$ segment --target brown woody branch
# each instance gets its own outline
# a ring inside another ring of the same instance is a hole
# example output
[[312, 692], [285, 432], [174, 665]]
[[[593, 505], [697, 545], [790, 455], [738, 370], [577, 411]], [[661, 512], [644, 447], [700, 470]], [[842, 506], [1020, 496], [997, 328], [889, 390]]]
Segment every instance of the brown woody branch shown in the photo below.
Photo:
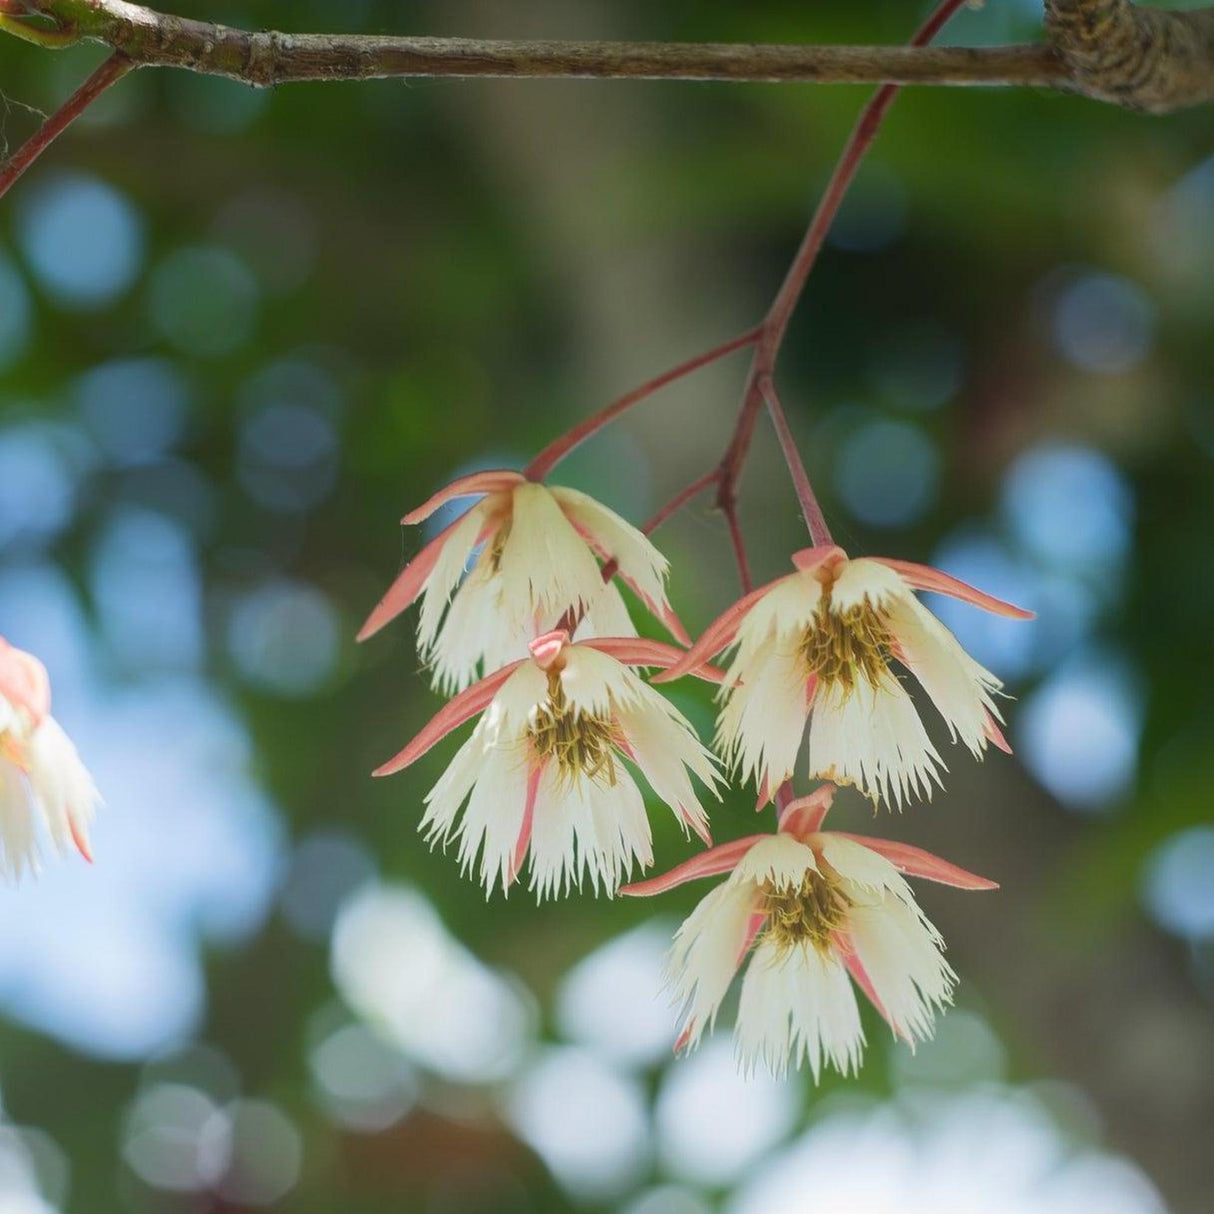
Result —
[[0, 12], [29, 14], [41, 28], [101, 41], [138, 64], [184, 68], [263, 87], [292, 81], [437, 76], [557, 77], [839, 83], [1029, 86], [1075, 92], [1129, 107], [1161, 111], [1210, 100], [1214, 89], [1214, 10], [1178, 13], [1139, 9], [1127, 0], [1047, 0], [1048, 44], [986, 48], [941, 48], [520, 41], [253, 32], [167, 15], [125, 0], [0, 0]]

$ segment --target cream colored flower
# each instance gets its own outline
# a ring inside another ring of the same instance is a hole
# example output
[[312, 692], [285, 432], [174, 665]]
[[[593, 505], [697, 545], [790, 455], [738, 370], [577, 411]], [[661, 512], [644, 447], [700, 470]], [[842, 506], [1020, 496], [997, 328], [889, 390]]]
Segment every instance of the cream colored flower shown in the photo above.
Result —
[[428, 795], [421, 828], [433, 844], [457, 839], [459, 857], [465, 872], [477, 864], [485, 890], [508, 889], [530, 858], [530, 886], [541, 898], [567, 892], [587, 879], [610, 896], [637, 863], [644, 867], [652, 862], [651, 833], [642, 795], [631, 769], [636, 769], [684, 825], [709, 842], [707, 816], [690, 781], [692, 774], [712, 792], [717, 780], [714, 758], [699, 741], [687, 720], [629, 666], [667, 666], [683, 652], [655, 641], [614, 638], [571, 643], [566, 632], [557, 631], [531, 642], [531, 656], [505, 667], [452, 699], [401, 753], [375, 772], [385, 776], [412, 764], [455, 727], [479, 714], [477, 726]]
[[636, 635], [624, 603], [610, 576], [605, 583], [600, 561], [610, 565], [677, 637], [689, 643], [665, 596], [667, 561], [643, 534], [590, 496], [575, 490], [533, 483], [515, 471], [480, 472], [453, 482], [402, 520], [406, 523], [420, 523], [448, 500], [481, 494], [481, 500], [433, 540], [405, 568], [359, 632], [359, 639], [370, 637], [415, 600], [422, 599], [417, 640], [422, 657], [432, 664], [435, 687], [450, 693], [526, 654], [528, 642], [561, 624], [568, 613], [581, 619], [579, 637]]
[[809, 775], [855, 786], [869, 797], [899, 806], [914, 796], [929, 796], [943, 764], [893, 663], [913, 673], [944, 719], [952, 735], [980, 758], [989, 740], [1006, 750], [995, 699], [1003, 684], [966, 653], [948, 629], [916, 599], [917, 589], [949, 594], [996, 613], [1026, 620], [1032, 614], [993, 598], [933, 569], [885, 558], [849, 559], [839, 547], [820, 547], [795, 555], [796, 571], [762, 587], [739, 601], [710, 626], [681, 662], [653, 680], [663, 682], [731, 647], [734, 652], [723, 687], [716, 741], [719, 751], [748, 778], [755, 778], [763, 804], [793, 772], [808, 722]]
[[27, 871], [37, 875], [41, 843], [44, 836], [62, 853], [72, 844], [85, 858], [91, 860], [88, 830], [100, 797], [73, 744], [50, 713], [50, 689], [46, 671], [38, 659], [0, 639], [0, 875], [14, 882]]
[[684, 1016], [678, 1048], [693, 1048], [712, 1024], [735, 975], [745, 965], [735, 1029], [738, 1060], [748, 1072], [760, 1061], [776, 1075], [808, 1063], [816, 1081], [827, 1064], [846, 1074], [859, 1070], [864, 1039], [853, 983], [865, 993], [897, 1036], [911, 1042], [930, 1036], [936, 1011], [950, 1000], [956, 976], [944, 959], [942, 939], [918, 906], [902, 872], [969, 889], [994, 889], [994, 884], [909, 845], [819, 830], [832, 790], [792, 803], [784, 813], [779, 834], [752, 836], [705, 852], [661, 877], [621, 890], [630, 895], [652, 895], [694, 879], [728, 872], [728, 878], [704, 897], [676, 934], [670, 961], [671, 984]]

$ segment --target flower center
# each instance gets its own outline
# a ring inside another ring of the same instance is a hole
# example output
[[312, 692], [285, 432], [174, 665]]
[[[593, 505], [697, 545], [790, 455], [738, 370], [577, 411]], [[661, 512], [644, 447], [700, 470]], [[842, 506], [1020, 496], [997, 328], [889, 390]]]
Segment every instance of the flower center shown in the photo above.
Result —
[[549, 671], [547, 701], [533, 711], [528, 734], [535, 756], [542, 761], [555, 760], [561, 778], [569, 781], [583, 775], [592, 779], [603, 777], [611, 787], [616, 783], [614, 744], [619, 734], [611, 718], [578, 711], [568, 704], [558, 671]]
[[760, 910], [768, 916], [765, 931], [781, 949], [789, 949], [796, 945], [811, 943], [820, 953], [830, 951], [832, 933], [843, 925], [851, 903], [840, 887], [838, 879], [832, 872], [828, 875], [811, 869], [804, 875], [799, 886], [778, 886], [769, 879], [760, 886]]
[[814, 624], [807, 630], [802, 645], [802, 653], [810, 670], [822, 683], [840, 686], [849, 694], [862, 677], [874, 688], [880, 685], [892, 656], [893, 640], [882, 612], [866, 602], [839, 612], [832, 610], [828, 595], [818, 605]]

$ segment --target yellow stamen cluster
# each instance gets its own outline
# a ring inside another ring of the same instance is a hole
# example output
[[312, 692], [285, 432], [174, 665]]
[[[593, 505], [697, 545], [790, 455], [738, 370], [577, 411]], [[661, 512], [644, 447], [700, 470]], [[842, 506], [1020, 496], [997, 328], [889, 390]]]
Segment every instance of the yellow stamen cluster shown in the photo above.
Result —
[[581, 712], [569, 705], [558, 672], [550, 671], [548, 675], [548, 694], [546, 702], [533, 712], [528, 733], [530, 744], [536, 757], [541, 760], [555, 760], [560, 778], [570, 781], [582, 775], [592, 779], [604, 778], [611, 787], [616, 783], [615, 756], [614, 746], [618, 736], [617, 729], [610, 717]]
[[831, 949], [831, 934], [843, 925], [851, 903], [840, 888], [838, 879], [831, 870], [826, 873], [810, 870], [804, 876], [799, 886], [787, 885], [779, 888], [770, 878], [760, 885], [760, 911], [768, 916], [765, 932], [783, 950], [808, 942], [823, 954]]
[[824, 684], [840, 686], [849, 694], [862, 678], [875, 688], [885, 677], [892, 654], [893, 641], [882, 611], [866, 602], [839, 612], [832, 610], [828, 594], [819, 603], [814, 622], [807, 631], [802, 644], [802, 652], [810, 671]]

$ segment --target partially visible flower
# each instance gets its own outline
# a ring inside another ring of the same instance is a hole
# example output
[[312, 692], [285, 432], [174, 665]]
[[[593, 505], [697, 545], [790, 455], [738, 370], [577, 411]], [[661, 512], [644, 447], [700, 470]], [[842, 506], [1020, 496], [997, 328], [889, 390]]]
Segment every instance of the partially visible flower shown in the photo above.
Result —
[[0, 639], [0, 874], [14, 882], [27, 870], [38, 873], [40, 837], [45, 834], [61, 853], [72, 843], [87, 860], [91, 860], [87, 831], [100, 798], [91, 778], [68, 737], [50, 713], [50, 688], [46, 670], [38, 659]]
[[809, 775], [853, 785], [873, 800], [901, 805], [914, 795], [929, 796], [941, 761], [904, 686], [890, 666], [896, 660], [916, 677], [947, 723], [954, 741], [959, 738], [979, 758], [989, 741], [1008, 751], [994, 699], [1003, 684], [966, 653], [950, 631], [915, 598], [915, 591], [928, 590], [960, 598], [986, 610], [1019, 619], [1032, 619], [1032, 613], [991, 597], [937, 570], [889, 558], [849, 559], [840, 547], [822, 546], [794, 554], [796, 571], [757, 589], [733, 605], [713, 623], [679, 663], [653, 681], [672, 679], [730, 647], [737, 647], [722, 688], [723, 707], [718, 720], [717, 746], [730, 762], [758, 783], [760, 807], [792, 773], [808, 720]]
[[371, 636], [420, 597], [418, 644], [423, 659], [433, 663], [435, 686], [449, 693], [470, 685], [480, 669], [486, 674], [525, 654], [528, 642], [559, 624], [568, 612], [581, 617], [581, 637], [636, 635], [617, 587], [604, 577], [596, 557], [609, 564], [681, 641], [691, 643], [665, 597], [666, 560], [644, 534], [589, 496], [576, 490], [533, 483], [517, 472], [502, 470], [477, 473], [455, 480], [401, 520], [408, 525], [422, 522], [447, 501], [480, 494], [482, 499], [429, 543], [403, 570], [360, 630], [360, 641]]
[[685, 1018], [676, 1049], [693, 1048], [712, 1024], [736, 973], [751, 954], [742, 985], [735, 1030], [738, 1061], [749, 1072], [761, 1060], [776, 1076], [808, 1062], [816, 1082], [828, 1062], [844, 1075], [858, 1070], [865, 1041], [852, 982], [861, 988], [897, 1036], [911, 1042], [931, 1036], [936, 1009], [949, 1002], [957, 978], [942, 956], [943, 941], [916, 903], [902, 872], [966, 889], [991, 889], [997, 886], [910, 845], [819, 829], [835, 791], [828, 785], [810, 797], [794, 801], [782, 812], [779, 834], [750, 836], [706, 851], [663, 876], [620, 890], [629, 895], [654, 895], [696, 878], [729, 873], [728, 879], [704, 897], [676, 934], [670, 960], [670, 981]]
[[[581, 886], [584, 876], [611, 896], [635, 863], [652, 864], [651, 832], [641, 793], [624, 760], [635, 766], [683, 824], [711, 844], [706, 815], [691, 784], [690, 773], [714, 792], [717, 778], [714, 756], [702, 746], [686, 718], [632, 671], [630, 666], [667, 666], [683, 652], [658, 642], [624, 637], [571, 642], [566, 631], [555, 631], [531, 642], [529, 658], [514, 662], [458, 695], [394, 758], [374, 772], [385, 776], [409, 766], [458, 725], [482, 713], [474, 730], [428, 795], [421, 827], [432, 844], [458, 838], [460, 863], [466, 872], [480, 855], [480, 877], [488, 892], [498, 883], [505, 892], [530, 856], [530, 886], [541, 898]], [[709, 669], [701, 677], [720, 676]]]

